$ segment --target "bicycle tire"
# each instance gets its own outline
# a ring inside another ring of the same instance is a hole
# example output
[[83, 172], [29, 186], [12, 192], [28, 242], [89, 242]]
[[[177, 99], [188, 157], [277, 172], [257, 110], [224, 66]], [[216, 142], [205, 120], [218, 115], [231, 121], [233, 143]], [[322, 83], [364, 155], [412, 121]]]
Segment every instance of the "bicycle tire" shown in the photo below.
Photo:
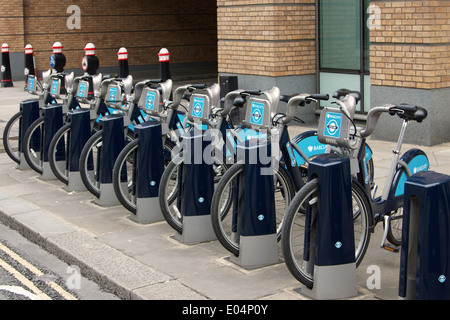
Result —
[[18, 113], [14, 114], [6, 124], [3, 133], [3, 145], [8, 156], [15, 162], [19, 164], [20, 164], [20, 154], [19, 145], [17, 145], [17, 155], [14, 151], [15, 147], [14, 149], [11, 145], [10, 142], [11, 141], [17, 140], [18, 144], [20, 143], [19, 138], [20, 140], [20, 132], [18, 128], [17, 136], [15, 137], [11, 137], [11, 132], [13, 131], [14, 125], [18, 120], [20, 124], [21, 118], [23, 117], [23, 113], [24, 112], [20, 111]]
[[[134, 198], [129, 199], [129, 195], [125, 195], [122, 184], [121, 179], [121, 172], [122, 172], [124, 163], [132, 159], [134, 160], [134, 156], [133, 154], [138, 147], [139, 142], [139, 138], [136, 138], [126, 145], [124, 149], [120, 153], [117, 158], [113, 170], [113, 184], [115, 193], [120, 203], [129, 211], [136, 214], [137, 206]], [[167, 139], [164, 144], [164, 149], [171, 154], [174, 144], [171, 140]], [[134, 182], [132, 181], [131, 187], [128, 182], [126, 188], [128, 192], [133, 186]], [[131, 168], [133, 168], [133, 164], [131, 163]], [[129, 175], [127, 171], [127, 180]], [[131, 174], [132, 180], [134, 176]]]
[[[30, 146], [31, 140], [34, 133], [36, 129], [44, 123], [44, 117], [40, 117], [32, 123], [25, 133], [23, 141], [23, 149], [24, 157], [30, 168], [37, 172], [37, 173], [42, 174], [43, 172], [42, 156], [40, 153], [39, 156], [33, 154], [34, 150]], [[41, 138], [40, 140], [41, 150], [43, 150], [42, 145], [42, 139], [43, 133], [41, 130]]]
[[[159, 190], [159, 201], [162, 214], [167, 222], [174, 230], [180, 234], [183, 232], [183, 217], [180, 209], [175, 204], [180, 191], [179, 187], [180, 187], [178, 178], [179, 176], [178, 171], [179, 167], [183, 162], [183, 154], [180, 153], [173, 158], [167, 165], [161, 178]], [[221, 180], [222, 174], [228, 170], [228, 166], [223, 158], [219, 156], [214, 156], [214, 161], [215, 165], [214, 172], [215, 174], [214, 179], [214, 184]], [[169, 193], [169, 183], [175, 181], [175, 186]]]
[[[217, 238], [224, 248], [236, 256], [239, 256], [240, 213], [237, 217], [233, 217], [233, 213], [228, 210], [233, 209], [235, 177], [243, 173], [244, 165], [241, 161], [230, 167], [219, 182], [214, 193], [211, 206], [211, 217], [213, 228]], [[279, 241], [281, 238], [282, 227], [284, 223], [284, 213], [287, 206], [289, 204], [295, 193], [294, 187], [284, 167], [280, 165], [277, 169], [274, 176], [276, 209], [277, 227], [277, 240]], [[280, 202], [286, 205], [281, 209]], [[241, 189], [239, 196], [243, 195]], [[281, 197], [278, 197], [278, 191]], [[277, 185], [281, 182], [281, 186]]]
[[[59, 180], [63, 183], [67, 185], [68, 185], [69, 181], [68, 171], [66, 166], [66, 171], [65, 173], [61, 172], [60, 168], [58, 166], [55, 156], [58, 143], [63, 135], [70, 130], [71, 126], [71, 123], [67, 123], [61, 127], [55, 134], [51, 141], [49, 148], [49, 155], [48, 153], [50, 167], [53, 173], [56, 177]], [[67, 147], [66, 150], [68, 150]]]
[[[88, 191], [98, 198], [100, 195], [100, 187], [94, 184], [89, 176], [88, 163], [89, 156], [91, 155], [91, 149], [96, 145], [100, 143], [102, 136], [103, 130], [99, 130], [99, 131], [92, 135], [88, 140], [82, 150], [80, 157], [80, 162], [79, 166], [81, 179], [82, 179], [83, 183]], [[94, 155], [93, 158], [97, 158]], [[94, 174], [94, 180], [95, 178], [95, 172]]]
[[[303, 251], [304, 247], [304, 234], [306, 226], [305, 215], [307, 209], [304, 204], [309, 203], [312, 209], [312, 215], [317, 214], [318, 180], [317, 178], [308, 182], [294, 197], [286, 213], [282, 234], [281, 247], [286, 266], [290, 272], [294, 277], [308, 288], [312, 289], [313, 285], [314, 261], [307, 263], [304, 261], [305, 255]], [[370, 241], [371, 232], [369, 226], [369, 220], [371, 216], [370, 207], [366, 194], [363, 191], [356, 183], [352, 182], [352, 206], [354, 210], [359, 208], [359, 211], [353, 212], [354, 222], [358, 227], [361, 223], [361, 227], [355, 228], [355, 254], [356, 266], [359, 266], [365, 255]]]

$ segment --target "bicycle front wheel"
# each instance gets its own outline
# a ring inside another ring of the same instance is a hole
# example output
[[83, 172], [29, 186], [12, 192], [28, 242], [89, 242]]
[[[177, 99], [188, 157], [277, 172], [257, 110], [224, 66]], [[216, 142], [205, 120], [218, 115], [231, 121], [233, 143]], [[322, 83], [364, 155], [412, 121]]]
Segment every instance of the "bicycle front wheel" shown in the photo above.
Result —
[[[127, 144], [117, 157], [113, 170], [113, 184], [115, 193], [118, 199], [123, 206], [132, 213], [136, 213], [137, 207], [136, 201], [137, 201], [135, 185], [136, 187], [136, 177], [134, 173], [134, 162], [136, 159], [136, 153], [138, 152], [139, 138], [136, 138]], [[166, 139], [163, 150], [165, 166], [170, 161], [170, 157], [174, 144], [170, 139]], [[123, 174], [126, 172], [126, 180]]]
[[[179, 177], [182, 176], [183, 162], [183, 155], [179, 154], [172, 159], [167, 166], [161, 178], [159, 192], [159, 200], [162, 213], [165, 219], [172, 228], [179, 233], [182, 234], [183, 218], [180, 207], [179, 207], [182, 187]], [[215, 156], [213, 165], [214, 175], [214, 183], [216, 184], [224, 175], [228, 168], [228, 167], [223, 158], [219, 156]]]
[[23, 151], [25, 159], [29, 166], [35, 171], [40, 174], [44, 173], [43, 172], [43, 143], [42, 139], [44, 135], [44, 117], [40, 117], [32, 123], [25, 133], [23, 141]]
[[3, 135], [3, 145], [8, 156], [16, 163], [20, 164], [20, 152], [19, 148], [20, 140], [20, 124], [22, 120], [23, 112], [21, 111], [14, 115], [7, 123], [4, 130]]
[[68, 186], [69, 180], [69, 176], [68, 169], [66, 161], [58, 161], [57, 156], [57, 149], [61, 144], [65, 146], [65, 150], [68, 150], [68, 142], [69, 138], [68, 135], [71, 127], [71, 123], [68, 123], [63, 126], [56, 132], [54, 137], [53, 137], [49, 147], [49, 162], [51, 169], [53, 173], [57, 178], [59, 180]]
[[[244, 164], [238, 162], [229, 168], [218, 184], [213, 196], [211, 208], [211, 218], [214, 231], [220, 243], [229, 251], [236, 256], [239, 256], [240, 238], [240, 230], [242, 214], [239, 205], [244, 190], [239, 187], [239, 180], [245, 179], [243, 172], [244, 170]], [[285, 211], [295, 192], [291, 181], [283, 166], [279, 166], [273, 177], [274, 185], [275, 207], [276, 211], [277, 239], [280, 240]]]
[[93, 135], [92, 135], [86, 143], [81, 153], [79, 166], [81, 178], [85, 186], [92, 194], [98, 198], [100, 195], [100, 183], [99, 178], [97, 174], [99, 165], [101, 162], [102, 136], [103, 130], [100, 130]]
[[[294, 197], [286, 213], [282, 234], [282, 251], [285, 262], [289, 270], [294, 277], [303, 284], [310, 289], [313, 287], [314, 265], [314, 257], [315, 251], [311, 245], [315, 243], [315, 235], [312, 227], [315, 223], [318, 212], [319, 197], [318, 188], [318, 179], [313, 179], [304, 186]], [[356, 265], [358, 266], [362, 261], [370, 241], [369, 217], [371, 217], [370, 208], [366, 195], [357, 184], [352, 183], [352, 201], [354, 228], [355, 252]]]

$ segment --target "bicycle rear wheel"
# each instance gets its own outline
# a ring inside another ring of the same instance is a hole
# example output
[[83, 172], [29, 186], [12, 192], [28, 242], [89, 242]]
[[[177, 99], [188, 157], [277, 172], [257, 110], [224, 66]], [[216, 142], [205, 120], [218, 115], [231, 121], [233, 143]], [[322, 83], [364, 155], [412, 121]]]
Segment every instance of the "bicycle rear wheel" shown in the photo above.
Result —
[[7, 123], [4, 130], [3, 135], [3, 145], [8, 156], [16, 163], [20, 164], [20, 151], [19, 147], [20, 141], [20, 125], [22, 120], [23, 112], [21, 111], [12, 116]]
[[[219, 182], [213, 196], [211, 208], [211, 218], [214, 231], [220, 243], [229, 251], [236, 256], [239, 256], [240, 236], [240, 229], [242, 212], [240, 212], [239, 203], [244, 191], [240, 188], [237, 180], [245, 179], [243, 174], [244, 168], [244, 164], [238, 162], [230, 167]], [[284, 167], [280, 165], [274, 175], [274, 192], [275, 199], [277, 234], [277, 239], [280, 241], [285, 211], [295, 193], [292, 183]]]
[[[314, 250], [310, 247], [309, 243], [315, 243], [315, 235], [311, 226], [315, 223], [318, 212], [319, 195], [318, 192], [318, 179], [313, 179], [306, 184], [295, 196], [287, 210], [282, 232], [282, 251], [285, 262], [289, 270], [293, 276], [307, 287], [311, 289], [313, 287], [314, 265]], [[369, 217], [371, 217], [369, 202], [365, 194], [357, 184], [352, 183], [352, 200], [354, 227], [355, 249], [355, 257], [357, 267], [363, 259], [370, 241], [370, 228]], [[309, 216], [306, 212], [310, 212]]]

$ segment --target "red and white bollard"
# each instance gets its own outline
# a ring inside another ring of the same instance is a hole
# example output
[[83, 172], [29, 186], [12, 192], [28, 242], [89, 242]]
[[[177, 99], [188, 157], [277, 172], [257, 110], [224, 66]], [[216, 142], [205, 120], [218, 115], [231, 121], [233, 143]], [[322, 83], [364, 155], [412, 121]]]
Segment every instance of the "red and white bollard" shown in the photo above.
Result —
[[170, 69], [169, 68], [170, 54], [167, 48], [162, 48], [158, 54], [159, 58], [160, 66], [160, 70], [161, 82], [165, 82], [167, 79], [171, 79]]
[[120, 48], [117, 54], [118, 55], [119, 67], [119, 77], [122, 78], [127, 78], [129, 74], [128, 56], [128, 52], [126, 48], [122, 47], [123, 48]]
[[2, 63], [1, 67], [2, 79], [1, 86], [4, 87], [13, 87], [12, 77], [11, 70], [9, 52], [9, 46], [7, 43], [3, 43], [1, 48], [2, 56]]

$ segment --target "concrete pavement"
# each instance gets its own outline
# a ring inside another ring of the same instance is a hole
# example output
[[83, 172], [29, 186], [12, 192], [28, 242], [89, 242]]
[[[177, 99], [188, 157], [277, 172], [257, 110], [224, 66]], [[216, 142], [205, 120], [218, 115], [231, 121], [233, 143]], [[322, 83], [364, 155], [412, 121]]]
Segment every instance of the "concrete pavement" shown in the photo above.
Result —
[[[15, 163], [9, 159], [1, 145], [0, 150], [0, 220], [68, 263], [79, 267], [85, 276], [97, 282], [123, 299], [214, 300], [298, 300], [309, 299], [300, 293], [301, 284], [289, 273], [282, 259], [281, 253], [277, 264], [261, 268], [247, 270], [229, 261], [229, 254], [217, 241], [188, 245], [181, 243], [173, 237], [175, 232], [166, 222], [143, 225], [130, 220], [130, 212], [120, 206], [110, 207], [101, 207], [93, 203], [93, 196], [88, 192], [67, 192], [60, 181], [42, 181], [34, 171], [17, 169]], [[399, 265], [400, 255], [379, 249], [382, 230], [381, 223], [376, 230], [365, 258], [357, 270], [358, 296], [352, 299], [372, 300], [377, 299], [387, 300], [397, 299]], [[7, 120], [19, 110], [19, 102], [31, 96], [22, 90], [24, 84], [19, 82], [12, 88], [0, 88], [0, 131], [2, 133]], [[370, 139], [369, 143], [374, 152], [375, 174], [376, 183], [381, 187], [388, 168], [394, 143]], [[433, 170], [450, 175], [450, 143], [429, 147], [420, 147], [427, 153]], [[374, 265], [379, 267], [381, 272], [381, 287], [369, 290], [367, 283]], [[289, 129], [292, 137], [306, 128], [292, 125]], [[404, 145], [403, 151], [418, 146]]]

